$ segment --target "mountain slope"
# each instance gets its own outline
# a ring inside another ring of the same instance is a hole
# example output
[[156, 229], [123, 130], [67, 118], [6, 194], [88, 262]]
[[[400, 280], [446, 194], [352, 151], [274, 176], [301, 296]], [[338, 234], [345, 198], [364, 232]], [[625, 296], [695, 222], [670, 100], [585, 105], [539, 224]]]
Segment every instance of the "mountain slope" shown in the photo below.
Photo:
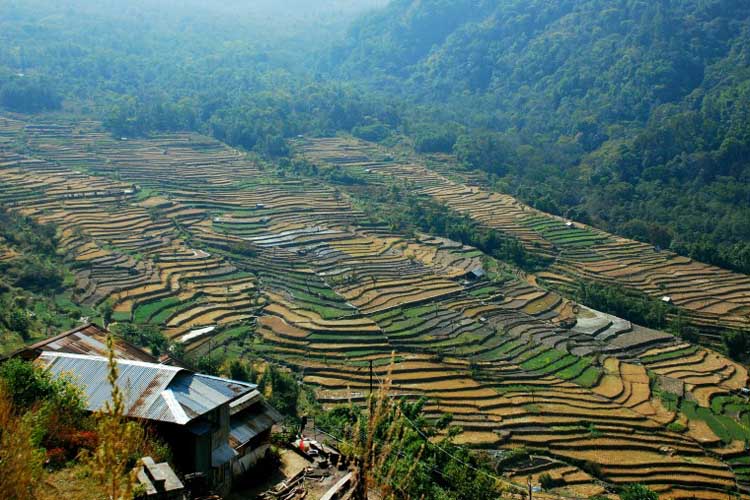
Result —
[[[377, 75], [405, 78], [409, 89], [435, 100], [469, 94], [485, 95], [494, 105], [493, 116], [497, 122], [537, 129], [571, 130], [580, 120], [592, 118], [608, 123], [632, 120], [645, 121], [656, 105], [679, 101], [702, 84], [706, 67], [726, 57], [747, 25], [748, 1], [643, 1], [565, 0], [556, 2], [508, 0], [476, 3], [463, 0], [438, 0], [416, 1], [401, 0], [391, 3], [388, 8], [360, 19], [338, 53], [347, 55], [336, 69], [342, 74], [358, 77]], [[550, 123], [550, 113], [557, 119]]]
[[[435, 116], [475, 128], [461, 138], [461, 130], [445, 134], [460, 138], [455, 148], [468, 167], [489, 172], [488, 182], [538, 207], [734, 269], [750, 273], [750, 227], [741, 221], [750, 219], [750, 131], [747, 111], [750, 107], [750, 2], [745, 0], [681, 1], [590, 0], [469, 2], [461, 0], [399, 0], [357, 22], [325, 68], [343, 78], [354, 78], [407, 97], [421, 106], [422, 116]], [[476, 128], [492, 130], [490, 137], [477, 133]]]

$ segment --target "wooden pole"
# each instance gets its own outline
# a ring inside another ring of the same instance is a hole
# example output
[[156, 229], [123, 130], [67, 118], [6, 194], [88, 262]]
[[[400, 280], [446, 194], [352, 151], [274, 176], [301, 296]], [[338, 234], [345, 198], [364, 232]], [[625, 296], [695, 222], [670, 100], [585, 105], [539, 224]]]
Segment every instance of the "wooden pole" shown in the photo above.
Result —
[[533, 500], [533, 493], [531, 476], [528, 476], [527, 478], [528, 492], [528, 498], [529, 500]]

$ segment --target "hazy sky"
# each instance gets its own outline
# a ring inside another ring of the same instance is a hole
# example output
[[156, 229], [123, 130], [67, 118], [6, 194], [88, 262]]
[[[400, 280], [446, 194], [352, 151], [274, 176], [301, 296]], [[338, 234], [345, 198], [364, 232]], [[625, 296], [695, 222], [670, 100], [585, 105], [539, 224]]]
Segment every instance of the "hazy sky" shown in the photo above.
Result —
[[289, 26], [301, 22], [313, 22], [327, 24], [349, 21], [357, 15], [367, 10], [387, 5], [390, 0], [126, 0], [0, 0], [0, 11], [43, 12], [52, 17], [58, 14], [103, 17], [114, 17], [137, 14], [166, 18], [213, 17], [235, 22], [250, 21], [260, 21], [266, 25], [279, 26]]
[[119, 26], [132, 25], [148, 34], [150, 30], [158, 30], [161, 35], [196, 30], [217, 41], [242, 40], [257, 42], [282, 47], [291, 42], [299, 50], [322, 46], [344, 35], [348, 26], [362, 13], [388, 4], [390, 0], [0, 0], [0, 11], [19, 26], [27, 24], [64, 32], [72, 25], [88, 24], [94, 27], [114, 23]]

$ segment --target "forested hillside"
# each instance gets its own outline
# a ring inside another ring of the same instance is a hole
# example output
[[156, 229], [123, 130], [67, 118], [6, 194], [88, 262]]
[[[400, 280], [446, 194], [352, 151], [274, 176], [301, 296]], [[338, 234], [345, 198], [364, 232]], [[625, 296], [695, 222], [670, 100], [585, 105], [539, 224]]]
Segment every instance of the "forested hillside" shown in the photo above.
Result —
[[343, 43], [331, 50], [322, 67], [342, 78], [354, 78], [405, 97], [422, 106], [422, 114], [490, 131], [461, 138], [463, 127], [425, 127], [415, 131], [418, 148], [450, 150], [458, 136], [456, 150], [469, 167], [487, 171], [500, 190], [510, 191], [542, 209], [562, 214], [718, 264], [750, 272], [748, 189], [750, 146], [750, 69], [750, 3], [744, 0], [634, 1], [591, 0], [470, 2], [463, 0], [394, 1], [383, 10], [358, 20]]
[[80, 0], [63, 5], [47, 0], [24, 1], [0, 0], [0, 106], [19, 113], [63, 110], [102, 117], [116, 136], [139, 136], [154, 130], [195, 130], [211, 134], [233, 145], [279, 155], [286, 151], [282, 139], [313, 130], [323, 134], [367, 124], [373, 115], [378, 121], [393, 124], [393, 104], [359, 91], [344, 82], [317, 81], [308, 69], [315, 50], [343, 33], [346, 25], [357, 13], [384, 3], [380, 0], [304, 2], [232, 2], [217, 4], [195, 1], [188, 3], [145, 0], [124, 4], [115, 1], [91, 2]]
[[[386, 0], [262, 3], [192, 3], [188, 10], [173, 2], [75, 2], [62, 6], [46, 0], [24, 2], [1, 0], [0, 5], [0, 106], [17, 113], [62, 110], [99, 116], [116, 137], [141, 136], [155, 130], [196, 130], [233, 145], [268, 155], [287, 155], [286, 140], [299, 134], [330, 135], [342, 130], [371, 141], [405, 136], [419, 152], [454, 152], [465, 167], [485, 173], [487, 184], [539, 208], [734, 270], [750, 272], [750, 162], [750, 2], [744, 0], [634, 1], [394, 0], [381, 10]], [[362, 12], [346, 33], [344, 27]]]

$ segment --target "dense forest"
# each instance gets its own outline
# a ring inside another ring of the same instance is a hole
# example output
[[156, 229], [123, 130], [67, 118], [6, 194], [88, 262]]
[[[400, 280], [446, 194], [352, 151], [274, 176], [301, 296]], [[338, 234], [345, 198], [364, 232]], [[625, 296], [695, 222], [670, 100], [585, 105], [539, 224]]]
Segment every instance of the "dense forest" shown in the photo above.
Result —
[[[272, 1], [250, 6], [235, 1], [221, 7], [195, 1], [195, 9], [183, 10], [177, 2], [95, 3], [80, 1], [64, 7], [48, 1], [16, 2], [0, 1], [0, 104], [14, 112], [34, 112], [60, 109], [64, 102], [66, 111], [92, 113], [104, 119], [116, 136], [139, 135], [155, 130], [200, 130], [236, 146], [278, 154], [284, 154], [283, 138], [312, 130], [328, 133], [369, 125], [371, 120], [395, 125], [392, 106], [343, 82], [321, 81], [304, 69], [306, 57], [311, 57], [311, 38], [324, 44], [348, 18], [363, 9], [383, 2], [368, 0], [350, 3], [331, 0], [316, 5], [330, 14], [328, 23], [317, 22], [316, 10], [297, 1], [277, 7]], [[265, 21], [275, 11], [275, 23]]]
[[580, 1], [396, 1], [356, 22], [345, 40], [329, 51], [321, 66], [340, 78], [354, 79], [410, 100], [425, 118], [462, 125], [414, 128], [418, 149], [456, 152], [468, 168], [484, 170], [497, 189], [514, 193], [533, 205], [703, 260], [746, 272], [750, 271], [749, 181], [750, 40], [748, 3], [740, 0]]
[[418, 152], [455, 152], [463, 168], [481, 171], [492, 188], [515, 195], [534, 206], [737, 271], [750, 272], [750, 119], [750, 10], [745, 0], [571, 1], [370, 0], [357, 2], [287, 3], [264, 2], [254, 10], [238, 1], [179, 10], [174, 2], [75, 2], [64, 7], [45, 0], [25, 2], [3, 0], [0, 37], [0, 105], [16, 113], [55, 110], [94, 113], [119, 137], [142, 135], [154, 130], [193, 129], [234, 145], [266, 155], [287, 155], [285, 139], [300, 134], [324, 135], [344, 131], [368, 140], [383, 141], [397, 135], [408, 137]]

